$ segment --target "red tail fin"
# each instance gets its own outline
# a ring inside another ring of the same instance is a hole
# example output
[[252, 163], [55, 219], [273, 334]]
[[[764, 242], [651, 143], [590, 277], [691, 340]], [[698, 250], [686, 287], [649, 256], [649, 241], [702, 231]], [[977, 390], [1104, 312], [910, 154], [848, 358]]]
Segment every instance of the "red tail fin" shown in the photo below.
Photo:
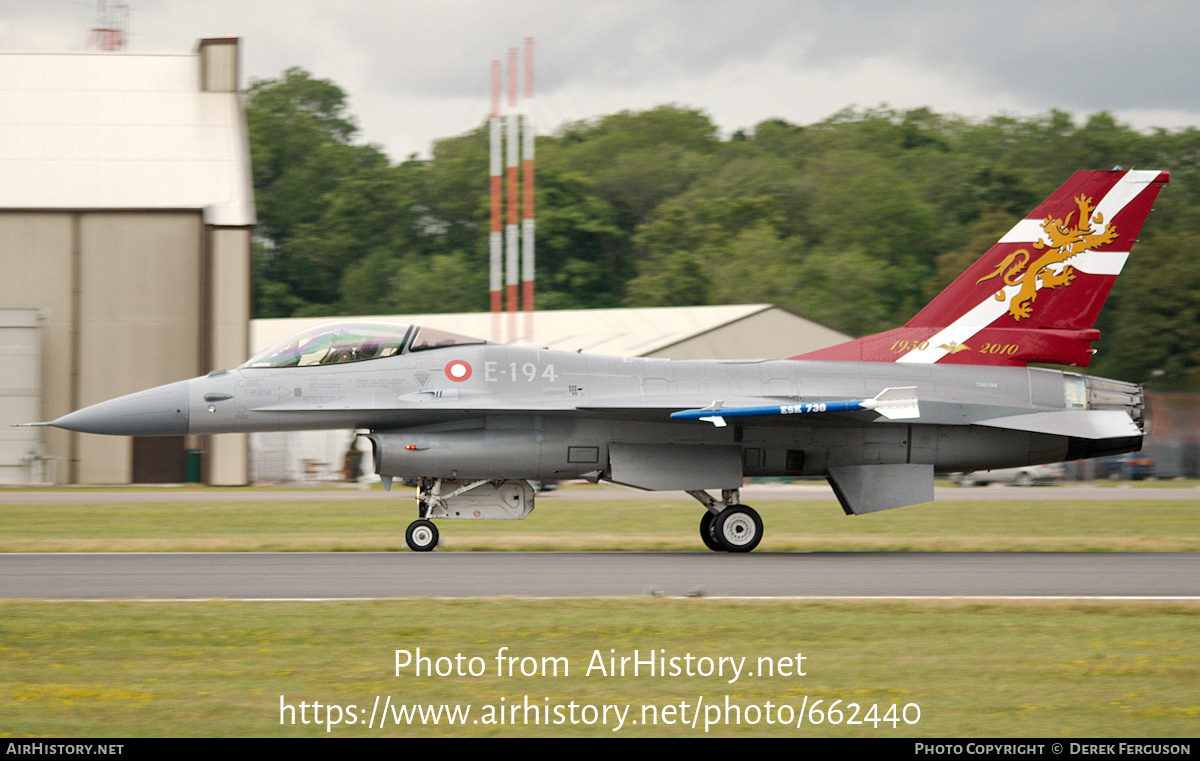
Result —
[[795, 357], [803, 359], [1002, 365], [1022, 366], [1034, 362], [1087, 366], [1091, 362], [1091, 344], [1100, 334], [1092, 327], [1168, 174], [1156, 171], [1078, 171], [903, 327]]

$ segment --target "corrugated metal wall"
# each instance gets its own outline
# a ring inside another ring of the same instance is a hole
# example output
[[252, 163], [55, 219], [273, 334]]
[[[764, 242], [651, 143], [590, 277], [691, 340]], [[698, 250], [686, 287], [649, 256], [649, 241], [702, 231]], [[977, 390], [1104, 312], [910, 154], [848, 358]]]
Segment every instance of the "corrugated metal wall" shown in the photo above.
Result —
[[[50, 420], [91, 403], [201, 374], [202, 299], [201, 284], [203, 226], [200, 212], [0, 212], [0, 260], [5, 262], [5, 278], [0, 279], [0, 306], [41, 309], [45, 315], [41, 367], [43, 395], [37, 420]], [[46, 453], [67, 463], [59, 478], [73, 482], [129, 483], [134, 469], [132, 439], [45, 430]]]
[[41, 401], [41, 310], [0, 309], [0, 484], [24, 484], [44, 482], [53, 475], [53, 462], [45, 459], [40, 428], [13, 428], [13, 424], [28, 423], [38, 420]]

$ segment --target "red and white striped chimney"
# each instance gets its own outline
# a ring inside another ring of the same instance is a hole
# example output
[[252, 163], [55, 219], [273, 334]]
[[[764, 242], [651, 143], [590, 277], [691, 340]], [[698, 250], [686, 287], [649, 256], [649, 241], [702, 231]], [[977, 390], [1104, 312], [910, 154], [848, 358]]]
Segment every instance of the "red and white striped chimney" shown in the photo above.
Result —
[[[489, 243], [490, 263], [490, 309], [493, 314], [497, 314], [503, 310], [503, 247], [502, 224], [502, 159], [501, 152], [502, 140], [500, 119], [501, 79], [501, 61], [493, 60], [491, 64], [491, 112], [489, 128], [490, 148], [490, 223]], [[500, 341], [500, 327], [497, 319], [493, 319], [493, 340]]]
[[[491, 69], [492, 108], [489, 126], [490, 160], [491, 225], [489, 236], [490, 270], [490, 309], [497, 317], [493, 319], [493, 340], [500, 340], [501, 327], [498, 316], [501, 311], [516, 312], [522, 307], [529, 314], [525, 321], [524, 339], [532, 342], [532, 313], [534, 306], [535, 255], [534, 250], [534, 139], [533, 96], [534, 85], [533, 38], [525, 39], [524, 82], [524, 108], [520, 107], [518, 97], [520, 76], [517, 47], [508, 51], [508, 106], [501, 112], [501, 61], [493, 61]], [[508, 341], [519, 339], [514, 315], [509, 322]], [[507, 203], [507, 224], [502, 228], [503, 207]], [[523, 196], [520, 186], [519, 160], [524, 176]]]
[[[531, 314], [534, 307], [534, 285], [535, 263], [534, 234], [534, 118], [533, 105], [534, 89], [533, 38], [528, 36], [525, 40], [525, 72], [523, 155], [524, 183], [523, 191], [524, 209], [522, 236], [522, 292], [523, 309]], [[532, 342], [532, 315], [526, 321], [526, 339]]]
[[519, 256], [518, 222], [519, 218], [519, 175], [518, 170], [519, 148], [518, 80], [518, 49], [510, 48], [508, 58], [508, 99], [506, 161], [507, 179], [507, 197], [508, 213], [505, 244], [506, 254], [506, 307], [509, 312], [518, 312]]

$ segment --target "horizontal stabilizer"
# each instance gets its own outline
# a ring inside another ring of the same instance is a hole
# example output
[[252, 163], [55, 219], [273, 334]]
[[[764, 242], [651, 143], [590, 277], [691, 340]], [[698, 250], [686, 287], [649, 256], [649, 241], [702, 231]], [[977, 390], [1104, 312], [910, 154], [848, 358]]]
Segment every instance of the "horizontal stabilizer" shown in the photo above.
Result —
[[841, 401], [825, 401], [759, 406], [721, 408], [717, 402], [707, 408], [678, 411], [671, 414], [672, 419], [707, 421], [719, 427], [725, 426], [725, 418], [735, 417], [760, 417], [805, 414], [815, 414], [872, 410], [889, 419], [911, 419], [920, 417], [916, 387], [886, 388], [872, 399]]
[[1089, 439], [1105, 439], [1143, 436], [1143, 432], [1125, 411], [1113, 410], [1061, 410], [1019, 415], [975, 421], [977, 425]]

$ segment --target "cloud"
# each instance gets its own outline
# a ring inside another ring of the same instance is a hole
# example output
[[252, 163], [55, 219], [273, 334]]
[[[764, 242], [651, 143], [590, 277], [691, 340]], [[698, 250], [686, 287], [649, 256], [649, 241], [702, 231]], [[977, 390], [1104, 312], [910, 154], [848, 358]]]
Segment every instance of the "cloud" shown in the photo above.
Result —
[[[295, 65], [344, 88], [367, 141], [382, 143], [393, 158], [427, 150], [434, 139], [460, 134], [481, 124], [489, 109], [489, 64], [530, 36], [536, 37], [538, 117], [543, 133], [566, 121], [677, 102], [707, 111], [727, 133], [775, 116], [807, 124], [851, 105], [917, 107], [981, 118], [997, 113], [1028, 114], [1059, 108], [1083, 114], [1106, 110], [1140, 127], [1200, 125], [1200, 90], [1191, 81], [1200, 66], [1200, 4], [1178, 0], [1146, 0], [1134, 6], [1114, 0], [1019, 0], [993, 4], [906, 0], [602, 0], [565, 3], [558, 0], [462, 0], [378, 2], [367, 0], [139, 0], [131, 4], [130, 50], [188, 52], [200, 37], [234, 34], [242, 37], [245, 78], [272, 78]], [[5, 18], [0, 23], [0, 49], [82, 49], [92, 12], [81, 4], [53, 4], [38, 0], [6, 0]]]

